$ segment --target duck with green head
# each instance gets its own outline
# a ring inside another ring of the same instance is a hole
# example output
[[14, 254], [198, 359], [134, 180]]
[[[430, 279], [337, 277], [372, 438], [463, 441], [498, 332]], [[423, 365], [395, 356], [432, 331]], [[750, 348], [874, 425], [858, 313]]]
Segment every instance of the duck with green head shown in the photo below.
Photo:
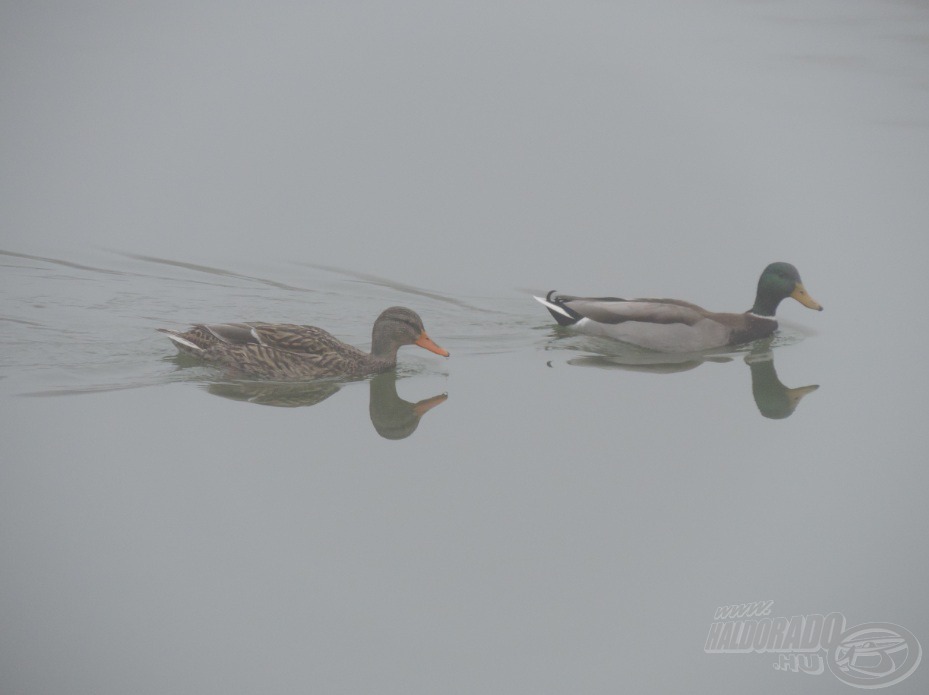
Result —
[[668, 299], [623, 299], [612, 297], [588, 298], [548, 293], [545, 298], [534, 297], [545, 306], [560, 325], [569, 326], [580, 333], [611, 338], [645, 348], [663, 352], [696, 352], [745, 343], [771, 335], [778, 327], [775, 314], [781, 300], [791, 297], [807, 307], [819, 311], [823, 308], [806, 291], [796, 268], [789, 263], [777, 262], [768, 265], [760, 276], [754, 305], [749, 311], [742, 313], [723, 313], [711, 312], [687, 301]]

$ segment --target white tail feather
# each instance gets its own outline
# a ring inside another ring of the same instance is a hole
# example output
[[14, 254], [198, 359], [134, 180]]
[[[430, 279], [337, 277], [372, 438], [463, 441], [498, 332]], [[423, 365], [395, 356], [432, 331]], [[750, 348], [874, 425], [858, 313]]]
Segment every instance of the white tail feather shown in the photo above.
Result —
[[202, 348], [182, 337], [176, 334], [170, 333], [166, 333], [169, 339], [176, 343], [187, 347], [191, 349], [199, 351], [203, 351]]
[[556, 312], [570, 319], [574, 320], [577, 316], [573, 316], [566, 311], [560, 306], [549, 301], [543, 298], [536, 296], [532, 297], [552, 311]]

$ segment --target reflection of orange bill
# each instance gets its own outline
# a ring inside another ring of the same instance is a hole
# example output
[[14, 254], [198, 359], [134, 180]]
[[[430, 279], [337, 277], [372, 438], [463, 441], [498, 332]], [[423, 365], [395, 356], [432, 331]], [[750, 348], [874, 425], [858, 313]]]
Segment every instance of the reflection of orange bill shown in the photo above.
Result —
[[823, 307], [812, 298], [807, 292], [801, 282], [797, 282], [793, 291], [790, 296], [805, 306], [811, 309], [822, 311]]
[[435, 353], [447, 357], [451, 354], [446, 350], [435, 343], [429, 338], [425, 331], [423, 331], [415, 342], [416, 345]]
[[442, 394], [437, 396], [417, 402], [413, 407], [413, 411], [418, 417], [422, 417], [427, 412], [447, 400], [447, 395]]

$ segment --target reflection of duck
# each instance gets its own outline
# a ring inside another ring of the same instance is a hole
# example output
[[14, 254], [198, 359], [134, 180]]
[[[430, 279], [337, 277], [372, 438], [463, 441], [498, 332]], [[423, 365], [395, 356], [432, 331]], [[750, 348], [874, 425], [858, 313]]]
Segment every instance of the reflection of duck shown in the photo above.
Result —
[[[400, 399], [396, 389], [397, 373], [390, 371], [375, 376], [369, 380], [370, 388], [369, 413], [372, 424], [379, 435], [387, 439], [402, 439], [411, 435], [416, 429], [422, 416], [431, 409], [447, 400], [447, 394], [442, 394], [413, 403]], [[296, 407], [316, 405], [339, 391], [345, 382], [333, 381], [324, 381], [297, 383], [277, 383], [257, 381], [209, 383], [206, 389], [212, 394], [235, 400], [280, 407]]]
[[754, 306], [745, 313], [714, 313], [686, 301], [662, 299], [583, 298], [549, 292], [545, 299], [534, 297], [545, 306], [560, 325], [569, 326], [584, 334], [608, 337], [642, 347], [663, 352], [694, 352], [749, 342], [772, 334], [777, 327], [775, 312], [780, 302], [790, 296], [809, 308], [822, 311], [822, 307], [808, 295], [794, 266], [781, 262], [768, 265], [760, 276]]
[[299, 407], [316, 405], [333, 395], [341, 389], [342, 383], [335, 381], [324, 381], [291, 383], [252, 381], [210, 382], [206, 388], [209, 393], [229, 399], [279, 407]]
[[267, 379], [286, 380], [306, 380], [332, 376], [362, 376], [391, 369], [395, 366], [398, 347], [414, 344], [446, 357], [448, 352], [436, 344], [427, 336], [420, 318], [414, 311], [401, 307], [391, 307], [383, 312], [374, 323], [372, 334], [372, 347], [370, 355], [341, 341], [318, 327], [289, 324], [250, 323], [195, 325], [184, 333], [163, 329], [158, 329], [167, 334], [180, 351], [240, 372]]
[[763, 347], [752, 352], [744, 359], [751, 371], [753, 396], [760, 413], [765, 417], [771, 419], [783, 419], [789, 417], [794, 411], [804, 396], [818, 389], [819, 385], [811, 385], [793, 388], [788, 388], [779, 380], [774, 366], [773, 353]]
[[708, 361], [723, 363], [732, 361], [731, 357], [717, 355], [713, 356], [689, 355], [676, 359], [674, 355], [650, 353], [632, 356], [606, 355], [587, 356], [568, 360], [568, 364], [579, 366], [599, 367], [605, 369], [621, 369], [627, 371], [634, 371], [661, 374], [681, 372], [693, 369]]
[[[818, 385], [790, 388], [783, 385], [778, 378], [775, 370], [773, 353], [770, 349], [771, 340], [761, 341], [745, 359], [751, 371], [752, 391], [757, 408], [764, 417], [772, 419], [782, 419], [790, 416], [804, 396], [818, 389]], [[725, 363], [732, 361], [731, 357], [724, 355], [672, 355], [639, 351], [634, 348], [628, 347], [620, 352], [613, 351], [609, 354], [593, 355], [566, 360], [569, 365], [576, 366], [665, 374], [691, 370], [707, 362]]]
[[380, 436], [387, 439], [397, 440], [405, 438], [412, 434], [416, 429], [422, 416], [431, 409], [447, 400], [447, 394], [441, 394], [413, 403], [401, 399], [396, 392], [396, 372], [389, 372], [373, 377], [370, 382], [370, 393], [369, 412], [372, 424]]

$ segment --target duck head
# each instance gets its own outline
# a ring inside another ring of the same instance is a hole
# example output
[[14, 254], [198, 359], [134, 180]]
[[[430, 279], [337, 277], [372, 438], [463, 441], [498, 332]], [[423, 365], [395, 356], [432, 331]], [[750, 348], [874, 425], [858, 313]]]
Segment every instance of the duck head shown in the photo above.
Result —
[[432, 341], [425, 332], [421, 318], [412, 310], [402, 307], [390, 307], [382, 312], [374, 324], [372, 334], [372, 345], [371, 354], [377, 357], [395, 359], [398, 348], [404, 345], [414, 344], [437, 354], [448, 357], [450, 353]]
[[808, 294], [804, 287], [797, 270], [793, 265], [783, 262], [776, 262], [767, 266], [759, 279], [755, 303], [750, 312], [760, 316], [773, 317], [780, 302], [786, 298], [791, 297], [810, 309], [822, 311], [823, 307]]

